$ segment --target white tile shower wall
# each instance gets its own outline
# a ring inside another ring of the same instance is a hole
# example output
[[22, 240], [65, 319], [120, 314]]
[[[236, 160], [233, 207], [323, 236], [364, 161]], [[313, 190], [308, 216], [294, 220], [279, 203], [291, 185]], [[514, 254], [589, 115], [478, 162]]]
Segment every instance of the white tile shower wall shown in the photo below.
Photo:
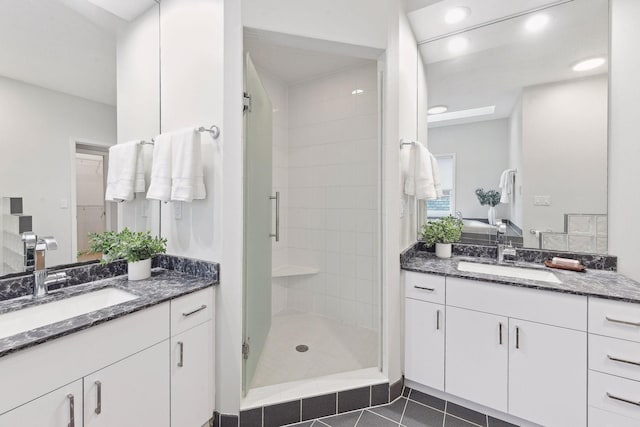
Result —
[[[272, 265], [274, 269], [288, 264], [288, 188], [289, 184], [288, 175], [288, 89], [286, 84], [263, 69], [257, 68], [262, 82], [272, 102], [273, 114], [272, 141], [273, 149], [272, 182], [273, 194], [280, 192], [281, 201], [280, 212], [280, 238], [278, 243], [273, 239], [272, 248]], [[287, 300], [288, 278], [282, 277], [272, 279], [272, 315], [277, 314], [287, 308]], [[273, 213], [275, 219], [275, 209]]]
[[[377, 68], [374, 62], [310, 81], [294, 85], [289, 88], [289, 126], [288, 175], [289, 183], [288, 263], [318, 268], [318, 275], [288, 278], [288, 308], [311, 312], [334, 318], [351, 325], [375, 329], [377, 325], [377, 278], [375, 273], [377, 232], [376, 225], [378, 162]], [[361, 89], [359, 94], [351, 93]]]

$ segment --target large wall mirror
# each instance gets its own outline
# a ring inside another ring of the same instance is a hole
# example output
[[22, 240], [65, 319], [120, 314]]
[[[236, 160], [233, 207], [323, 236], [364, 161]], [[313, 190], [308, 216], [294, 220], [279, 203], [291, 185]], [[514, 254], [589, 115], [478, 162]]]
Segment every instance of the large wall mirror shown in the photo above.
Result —
[[578, 252], [607, 253], [607, 161], [609, 8], [608, 0], [543, 1], [521, 0], [510, 2], [506, 11], [501, 2], [443, 0], [410, 14], [411, 22], [419, 41], [418, 52], [426, 73], [428, 100], [419, 102], [419, 115], [428, 120], [428, 135], [418, 135], [438, 161], [445, 194], [442, 198], [423, 202], [427, 217], [461, 214], [465, 221], [464, 238], [468, 243], [481, 243], [495, 235], [495, 226], [490, 224], [489, 205], [481, 205], [477, 189], [501, 191], [501, 203], [494, 208], [497, 221], [507, 224], [507, 240], [518, 246]]
[[[153, 0], [108, 1], [104, 0], [0, 0], [0, 37], [2, 48], [0, 59], [0, 237], [0, 276], [23, 271], [24, 260], [21, 233], [31, 230], [39, 236], [55, 236], [59, 248], [47, 254], [47, 267], [85, 260], [83, 254], [88, 248], [88, 233], [127, 227], [157, 232], [158, 206], [141, 199], [122, 203], [104, 202], [109, 145], [137, 139], [149, 140], [160, 132], [159, 37], [159, 4]], [[146, 147], [145, 156], [152, 152]]]

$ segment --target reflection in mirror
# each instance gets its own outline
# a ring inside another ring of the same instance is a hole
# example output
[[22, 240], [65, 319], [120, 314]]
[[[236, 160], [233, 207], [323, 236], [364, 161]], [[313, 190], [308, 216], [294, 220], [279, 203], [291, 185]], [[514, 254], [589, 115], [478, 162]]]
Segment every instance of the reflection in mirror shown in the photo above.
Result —
[[[453, 165], [441, 164], [441, 169], [453, 172], [452, 187], [441, 199], [427, 201], [422, 207], [429, 218], [461, 212], [465, 222], [463, 241], [471, 243], [495, 243], [496, 227], [492, 225], [490, 204], [482, 204], [476, 189], [501, 191], [501, 199], [495, 210], [497, 222], [507, 223], [507, 240], [518, 246], [580, 252], [607, 253], [607, 156], [608, 84], [608, 0], [584, 0], [569, 2], [502, 20], [499, 11], [483, 10], [497, 14], [495, 22], [451, 35], [438, 37], [434, 35], [419, 44], [419, 52], [426, 70], [428, 101], [419, 103], [423, 108], [418, 114], [428, 120], [428, 135], [419, 135], [420, 141], [428, 141], [428, 149], [442, 162], [443, 156], [453, 157]], [[417, 35], [421, 28], [433, 28], [442, 17], [422, 10], [410, 17]], [[491, 8], [479, 0], [474, 2], [478, 10]], [[445, 1], [426, 8], [442, 8]]]
[[110, 145], [135, 139], [150, 139], [159, 133], [159, 7], [155, 0], [133, 0], [125, 2], [112, 2], [101, 0], [0, 0], [0, 39], [3, 47], [0, 64], [0, 275], [22, 272], [33, 261], [31, 256], [25, 257], [25, 249], [32, 245], [22, 241], [22, 233], [30, 231], [39, 236], [54, 236], [58, 243], [58, 249], [47, 254], [47, 267], [87, 260], [88, 233], [122, 228], [153, 229], [158, 217], [139, 193], [135, 201], [118, 204], [104, 201]]

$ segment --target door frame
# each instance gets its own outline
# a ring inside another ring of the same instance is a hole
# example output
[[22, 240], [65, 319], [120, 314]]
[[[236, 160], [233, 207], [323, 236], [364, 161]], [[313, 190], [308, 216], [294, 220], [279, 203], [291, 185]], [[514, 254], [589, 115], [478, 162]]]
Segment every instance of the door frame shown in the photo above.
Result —
[[[79, 145], [95, 148], [97, 154], [105, 154], [104, 168], [106, 173], [108, 166], [108, 148], [115, 144], [111, 144], [100, 141], [81, 138], [70, 138], [69, 150], [70, 166], [69, 170], [70, 174], [70, 199], [69, 204], [71, 232], [71, 259], [73, 263], [77, 262], [77, 252], [78, 248], [77, 241], [77, 181], [76, 154]], [[108, 229], [113, 217], [112, 207], [107, 207], [105, 201], [106, 213], [105, 221]], [[106, 188], [107, 173], [104, 174], [105, 186], [105, 192]]]

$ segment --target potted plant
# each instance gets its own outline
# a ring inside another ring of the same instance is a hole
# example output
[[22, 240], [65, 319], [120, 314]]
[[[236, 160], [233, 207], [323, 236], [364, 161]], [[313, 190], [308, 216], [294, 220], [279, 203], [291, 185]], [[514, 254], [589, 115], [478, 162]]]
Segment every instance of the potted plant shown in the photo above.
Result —
[[126, 228], [118, 234], [118, 241], [114, 249], [114, 253], [117, 258], [122, 258], [128, 262], [128, 276], [129, 280], [141, 280], [150, 277], [151, 273], [151, 259], [154, 255], [166, 252], [166, 246], [167, 240], [163, 238], [151, 236], [150, 231], [142, 232], [133, 232]]
[[119, 233], [115, 231], [106, 231], [102, 233], [89, 233], [89, 241], [90, 245], [88, 253], [91, 254], [102, 254], [102, 262], [108, 262], [114, 260], [114, 252], [119, 238], [118, 237]]
[[495, 208], [500, 202], [501, 194], [499, 191], [493, 190], [483, 191], [485, 190], [481, 188], [477, 188], [475, 193], [481, 205], [482, 206], [489, 205], [488, 216], [488, 221], [490, 225], [496, 225], [496, 215]]
[[462, 222], [452, 216], [448, 216], [435, 220], [429, 221], [423, 225], [422, 237], [429, 248], [435, 244], [436, 248], [436, 256], [440, 258], [451, 258], [451, 244], [460, 240], [463, 226]]

